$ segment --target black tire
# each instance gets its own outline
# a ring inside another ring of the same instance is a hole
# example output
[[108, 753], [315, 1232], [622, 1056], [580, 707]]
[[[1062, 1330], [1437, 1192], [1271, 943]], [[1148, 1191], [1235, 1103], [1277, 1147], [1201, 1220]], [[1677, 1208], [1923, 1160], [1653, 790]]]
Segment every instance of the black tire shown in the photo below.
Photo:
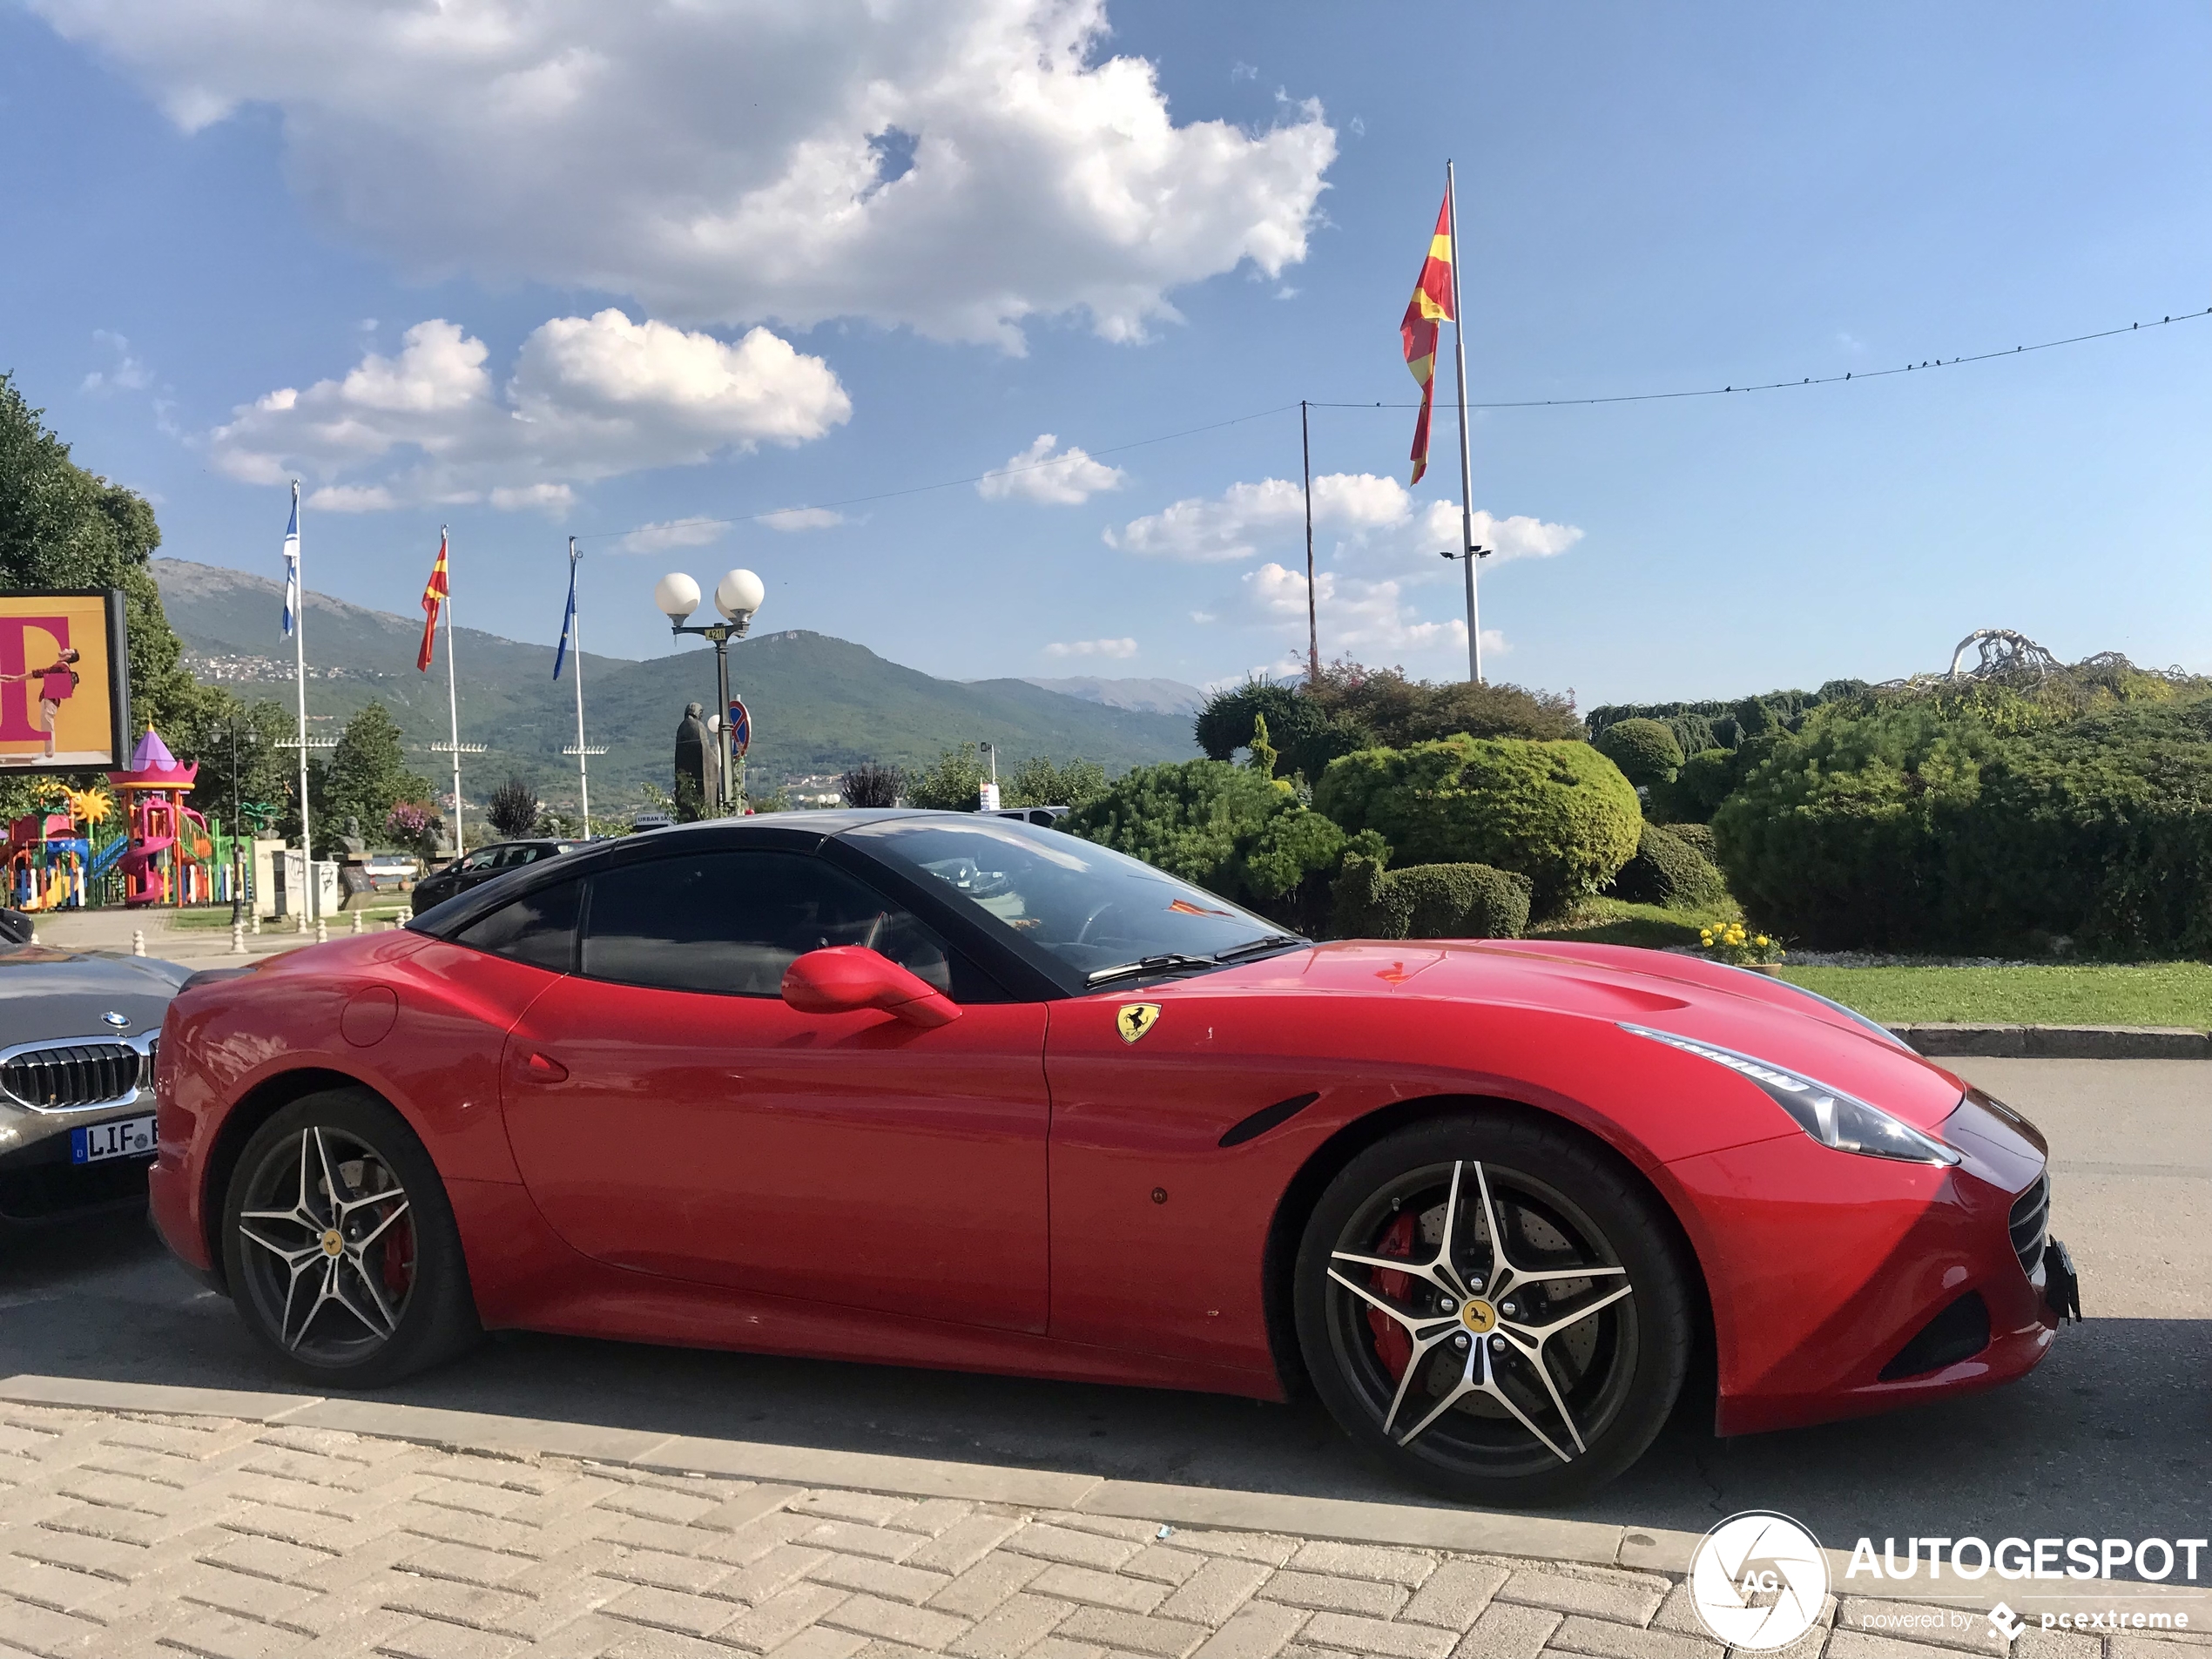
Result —
[[[1325, 1406], [1354, 1441], [1395, 1472], [1460, 1501], [1507, 1508], [1556, 1505], [1602, 1487], [1636, 1461], [1665, 1423], [1683, 1387], [1695, 1339], [1695, 1305], [1679, 1238], [1649, 1192], [1611, 1153], [1569, 1127], [1519, 1116], [1467, 1114], [1399, 1130], [1357, 1156], [1330, 1182], [1308, 1219], [1292, 1273], [1296, 1324], [1306, 1371]], [[1502, 1215], [1508, 1274], [1501, 1281], [1487, 1216]]]
[[[222, 1255], [231, 1295], [247, 1328], [285, 1370], [320, 1388], [380, 1387], [442, 1362], [463, 1350], [481, 1334], [459, 1236], [444, 1188], [428, 1154], [401, 1115], [373, 1092], [358, 1088], [318, 1091], [284, 1106], [254, 1132], [238, 1159], [222, 1205]], [[334, 1185], [344, 1208], [333, 1212]]]

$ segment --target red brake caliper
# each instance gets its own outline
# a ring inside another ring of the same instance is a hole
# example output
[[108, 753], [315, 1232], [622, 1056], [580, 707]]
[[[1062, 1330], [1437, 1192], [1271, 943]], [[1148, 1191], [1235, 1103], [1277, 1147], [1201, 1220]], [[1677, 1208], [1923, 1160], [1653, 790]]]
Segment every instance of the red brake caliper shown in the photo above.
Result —
[[[1412, 1338], [1404, 1326], [1379, 1310], [1370, 1306], [1366, 1316], [1375, 1338], [1376, 1351], [1393, 1380], [1401, 1379], [1413, 1352]], [[1375, 1246], [1378, 1255], [1410, 1258], [1415, 1226], [1415, 1217], [1409, 1212], [1399, 1214]], [[1409, 1298], [1412, 1283], [1410, 1275], [1388, 1270], [1373, 1270], [1372, 1284], [1379, 1293], [1403, 1305]]]

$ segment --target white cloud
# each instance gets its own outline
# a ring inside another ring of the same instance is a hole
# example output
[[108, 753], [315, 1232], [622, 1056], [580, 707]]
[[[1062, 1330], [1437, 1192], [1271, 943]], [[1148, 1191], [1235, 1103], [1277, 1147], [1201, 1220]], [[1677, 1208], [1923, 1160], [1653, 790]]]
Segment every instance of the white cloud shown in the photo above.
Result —
[[718, 541], [729, 528], [726, 521], [695, 516], [644, 525], [623, 536], [615, 545], [620, 553], [649, 554], [678, 548], [707, 545]]
[[152, 385], [152, 374], [145, 363], [132, 354], [126, 336], [105, 329], [93, 330], [92, 340], [109, 352], [114, 361], [106, 368], [90, 371], [80, 383], [79, 393], [98, 395], [111, 392], [143, 390]]
[[783, 509], [764, 516], [762, 522], [769, 528], [784, 532], [796, 532], [835, 527], [846, 522], [842, 513], [828, 509], [807, 507]]
[[1025, 319], [1077, 312], [1108, 339], [1134, 339], [1173, 313], [1171, 291], [1247, 264], [1270, 278], [1302, 258], [1337, 138], [1315, 103], [1289, 102], [1264, 132], [1218, 120], [1175, 124], [1150, 61], [1103, 55], [1106, 0], [729, 0], [718, 4], [610, 5], [598, 0], [30, 0], [63, 36], [92, 44], [147, 87], [178, 125], [192, 132], [256, 104], [276, 112], [292, 186], [320, 219], [422, 279], [458, 273], [634, 294], [653, 313], [693, 321], [813, 323], [844, 315], [1019, 350]]
[[390, 510], [399, 504], [389, 490], [381, 486], [340, 485], [324, 487], [309, 492], [304, 504], [312, 509], [350, 514]]
[[1079, 504], [1094, 494], [1120, 487], [1126, 476], [1121, 469], [1098, 462], [1077, 446], [1058, 450], [1055, 434], [1041, 434], [1026, 449], [1009, 458], [1000, 469], [978, 479], [977, 494], [988, 500], [1018, 498], [1047, 504]]
[[[1303, 540], [1305, 492], [1297, 482], [1271, 478], [1232, 485], [1218, 497], [1189, 497], [1105, 534], [1109, 543], [1141, 555], [1203, 563], [1246, 562], [1271, 549], [1288, 551]], [[1393, 477], [1363, 473], [1325, 475], [1313, 479], [1312, 510], [1317, 534], [1328, 533], [1335, 551], [1367, 550], [1403, 558], [1458, 547], [1461, 529], [1460, 509], [1448, 502], [1420, 502]], [[1494, 549], [1493, 562], [1562, 553], [1582, 537], [1581, 529], [1518, 515], [1500, 520], [1486, 510], [1473, 516], [1477, 544]]]
[[819, 437], [850, 415], [850, 401], [829, 367], [759, 327], [732, 344], [654, 320], [637, 323], [611, 307], [592, 316], [551, 319], [525, 339], [506, 384], [496, 385], [485, 345], [450, 321], [432, 319], [408, 329], [395, 356], [368, 352], [344, 377], [269, 392], [210, 435], [216, 467], [246, 482], [277, 483], [297, 471], [326, 476], [375, 469], [384, 475], [316, 493], [343, 510], [370, 510], [407, 502], [490, 500], [496, 507], [563, 511], [573, 502], [572, 484], [651, 468], [698, 462], [765, 442], [789, 444]]
[[[1369, 581], [1325, 570], [1317, 573], [1314, 600], [1331, 651], [1418, 653], [1449, 646], [1466, 651], [1466, 624], [1457, 617], [1440, 622], [1423, 621], [1404, 600], [1401, 583], [1393, 580]], [[1270, 561], [1241, 577], [1240, 608], [1246, 622], [1304, 635], [1307, 625], [1307, 588], [1304, 573]]]
[[1123, 659], [1134, 657], [1138, 650], [1138, 642], [1132, 637], [1106, 638], [1071, 642], [1054, 642], [1043, 647], [1044, 654], [1055, 658], [1086, 658], [1096, 657], [1114, 659]]

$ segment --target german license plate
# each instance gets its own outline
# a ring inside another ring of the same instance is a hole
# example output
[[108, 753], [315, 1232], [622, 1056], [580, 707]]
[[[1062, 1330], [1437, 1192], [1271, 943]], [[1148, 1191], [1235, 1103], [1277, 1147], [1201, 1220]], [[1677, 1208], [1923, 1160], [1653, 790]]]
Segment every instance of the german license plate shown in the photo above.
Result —
[[71, 1130], [71, 1156], [73, 1163], [83, 1164], [118, 1157], [152, 1155], [155, 1150], [156, 1116], [149, 1115], [76, 1128]]

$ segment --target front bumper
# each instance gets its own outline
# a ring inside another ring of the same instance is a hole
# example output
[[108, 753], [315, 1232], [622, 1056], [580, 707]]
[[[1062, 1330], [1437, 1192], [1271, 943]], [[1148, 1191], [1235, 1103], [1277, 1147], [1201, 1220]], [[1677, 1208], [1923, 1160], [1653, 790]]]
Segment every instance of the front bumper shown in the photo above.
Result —
[[0, 1230], [31, 1228], [143, 1210], [146, 1200], [146, 1176], [152, 1157], [116, 1157], [79, 1165], [73, 1161], [71, 1130], [151, 1114], [151, 1101], [143, 1097], [132, 1103], [79, 1112], [44, 1114], [0, 1107]]
[[[1941, 1396], [1993, 1387], [2026, 1374], [2047, 1353], [2060, 1320], [2047, 1299], [2040, 1229], [2032, 1265], [2013, 1238], [2013, 1211], [2044, 1180], [2045, 1147], [2031, 1126], [1994, 1102], [1971, 1092], [1937, 1132], [1962, 1158], [1956, 1167], [1909, 1164], [1832, 1151], [1797, 1133], [1669, 1164], [1688, 1191], [1712, 1298], [1721, 1375], [1716, 1426], [1723, 1433], [1759, 1432], [1872, 1413]], [[1986, 1318], [1986, 1338], [1961, 1350], [1957, 1333]]]

